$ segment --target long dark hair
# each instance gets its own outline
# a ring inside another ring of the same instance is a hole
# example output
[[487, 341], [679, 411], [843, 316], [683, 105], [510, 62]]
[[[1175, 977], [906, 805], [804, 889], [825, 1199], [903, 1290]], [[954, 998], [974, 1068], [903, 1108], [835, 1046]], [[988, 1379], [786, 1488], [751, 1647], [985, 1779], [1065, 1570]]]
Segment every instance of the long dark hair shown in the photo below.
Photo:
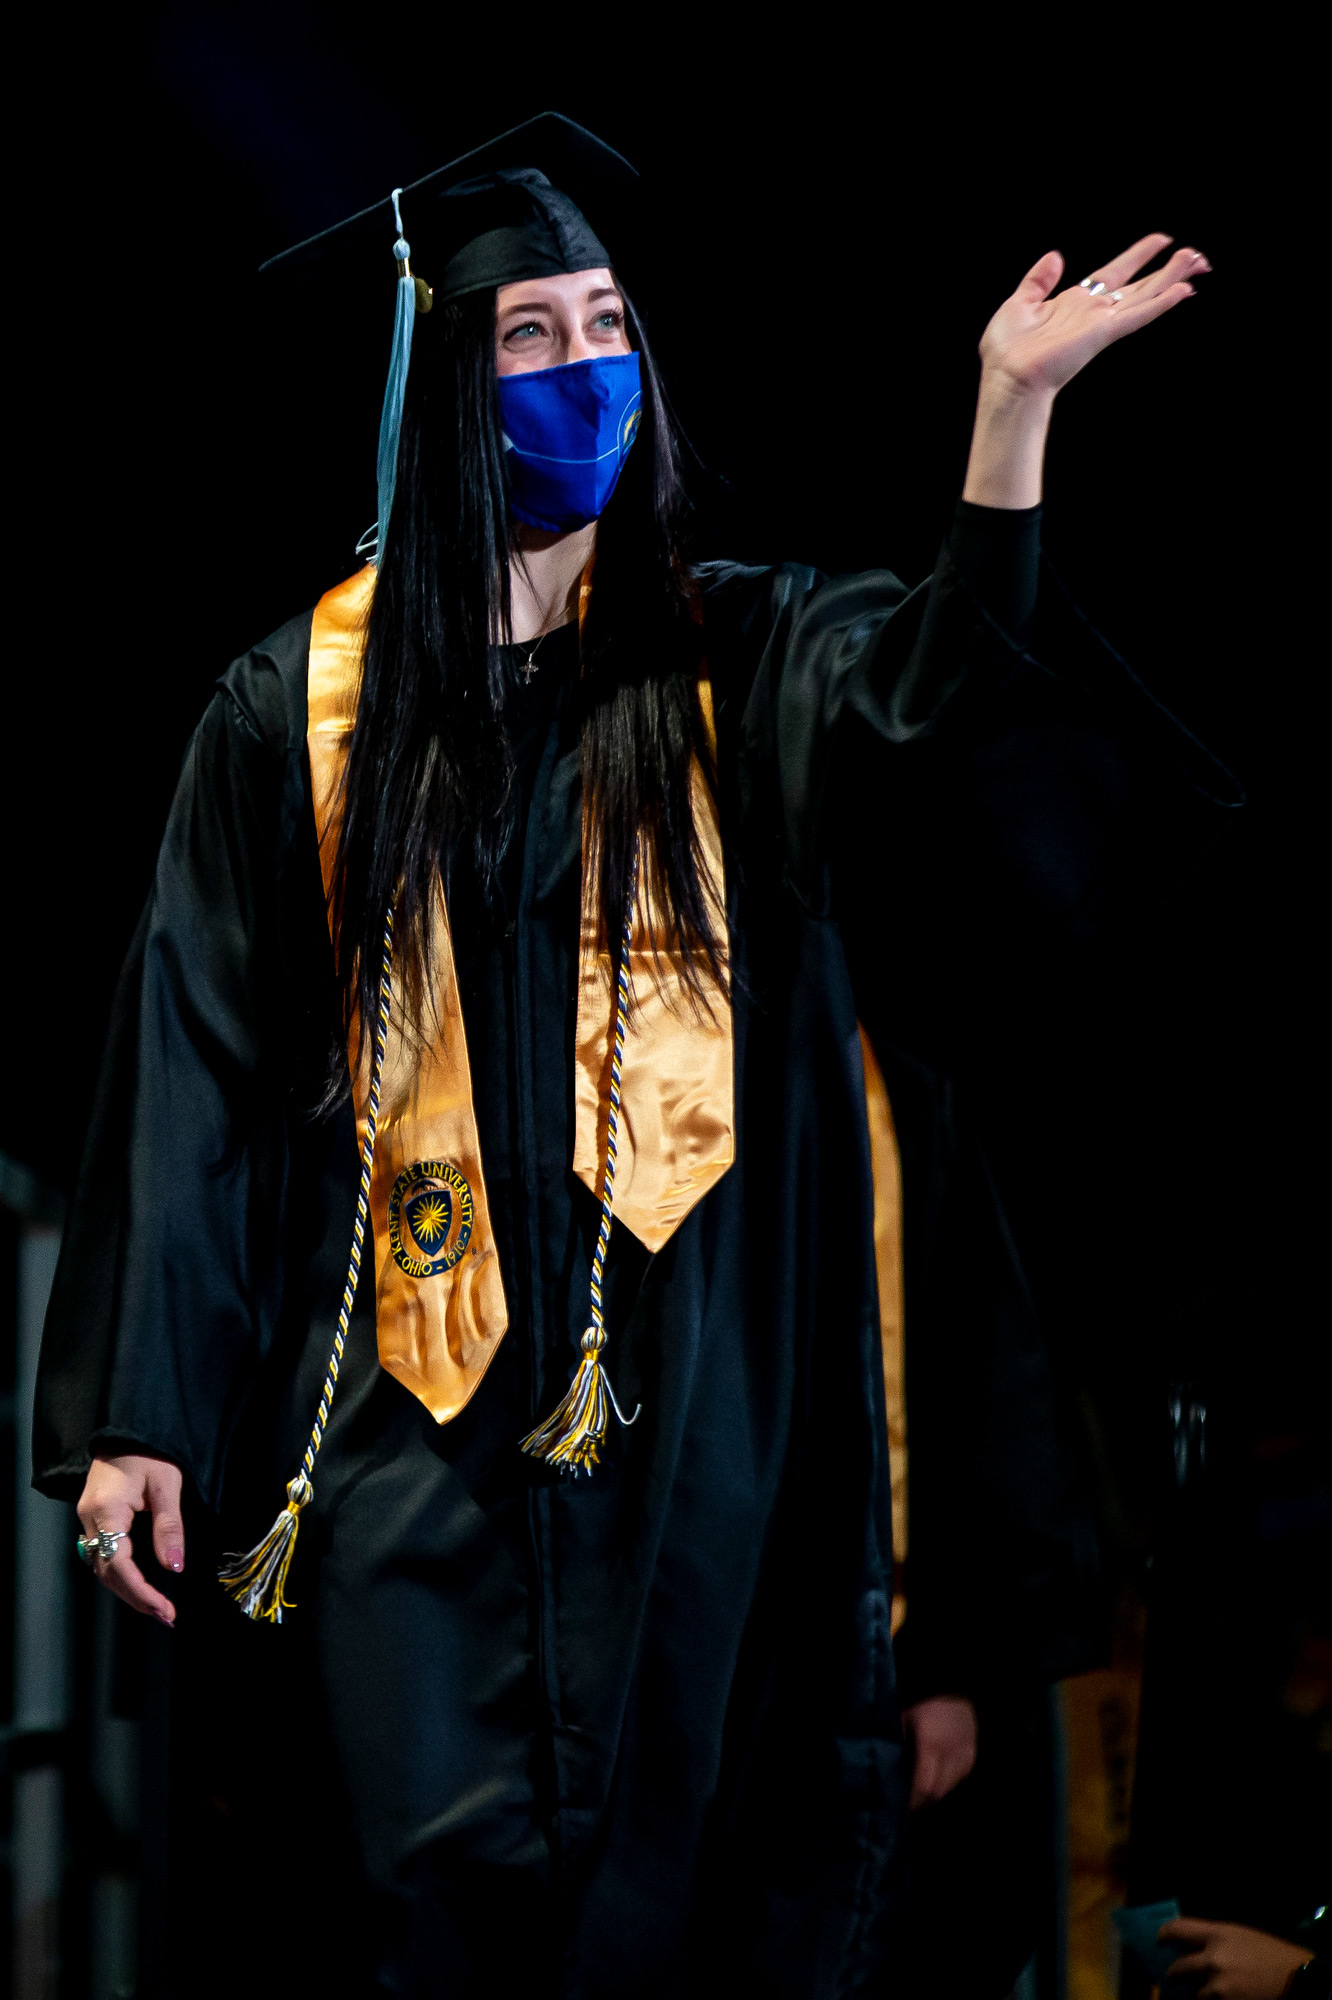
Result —
[[[416, 322], [391, 521], [379, 553], [357, 713], [346, 765], [332, 914], [343, 1029], [374, 1020], [385, 910], [395, 905], [395, 963], [411, 1016], [420, 1022], [431, 992], [431, 910], [436, 887], [464, 857], [489, 884], [515, 831], [514, 762], [505, 723], [505, 674], [494, 643], [511, 637], [509, 561], [517, 557], [504, 460], [495, 365], [495, 293], [485, 293], [437, 308]], [[710, 894], [692, 804], [692, 762], [697, 757], [710, 785], [716, 781], [696, 694], [701, 648], [681, 542], [685, 503], [676, 426], [637, 318], [626, 299], [626, 327], [640, 355], [644, 395], [639, 435], [598, 527], [595, 582], [583, 635], [579, 684], [584, 799], [603, 938], [617, 944], [636, 841], [641, 839], [660, 951], [682, 951], [685, 985], [698, 995], [701, 962], [725, 985], [724, 919]]]

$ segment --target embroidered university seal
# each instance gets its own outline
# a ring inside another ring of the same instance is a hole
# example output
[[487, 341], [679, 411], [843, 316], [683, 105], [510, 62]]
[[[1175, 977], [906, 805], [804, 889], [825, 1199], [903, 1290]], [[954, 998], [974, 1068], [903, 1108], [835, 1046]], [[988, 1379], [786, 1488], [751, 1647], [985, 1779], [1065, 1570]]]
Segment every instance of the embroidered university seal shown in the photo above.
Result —
[[463, 1257], [471, 1237], [474, 1218], [473, 1196], [467, 1180], [454, 1166], [442, 1161], [423, 1161], [404, 1168], [393, 1184], [388, 1203], [389, 1242], [396, 1262], [409, 1275], [420, 1280], [453, 1269]]

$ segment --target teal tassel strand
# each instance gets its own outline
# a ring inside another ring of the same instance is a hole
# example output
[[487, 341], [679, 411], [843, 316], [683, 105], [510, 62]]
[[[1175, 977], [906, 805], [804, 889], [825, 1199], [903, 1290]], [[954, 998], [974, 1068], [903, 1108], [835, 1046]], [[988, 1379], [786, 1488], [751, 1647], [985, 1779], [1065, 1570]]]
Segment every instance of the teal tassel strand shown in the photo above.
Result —
[[384, 549], [395, 489], [398, 452], [416, 309], [415, 282], [410, 271], [410, 245], [404, 235], [400, 207], [401, 187], [391, 192], [397, 236], [392, 250], [398, 267], [394, 323], [389, 369], [381, 415], [377, 460], [378, 519], [378, 555]]

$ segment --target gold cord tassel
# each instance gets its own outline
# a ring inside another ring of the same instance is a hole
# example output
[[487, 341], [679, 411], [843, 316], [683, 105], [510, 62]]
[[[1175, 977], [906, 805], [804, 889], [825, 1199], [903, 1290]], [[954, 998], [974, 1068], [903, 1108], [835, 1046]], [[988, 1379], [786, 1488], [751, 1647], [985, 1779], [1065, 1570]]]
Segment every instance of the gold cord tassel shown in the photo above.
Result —
[[627, 1420], [618, 1405], [599, 1355], [607, 1342], [602, 1306], [602, 1279], [611, 1230], [621, 1081], [629, 999], [629, 958], [637, 869], [638, 845], [636, 841], [626, 908], [617, 984], [617, 1005], [614, 1025], [601, 1220], [590, 1274], [590, 1323], [580, 1341], [583, 1355], [567, 1394], [549, 1417], [521, 1441], [521, 1450], [562, 1470], [592, 1472], [608, 1429], [608, 1405], [626, 1428], [636, 1420], [642, 1406]]
[[220, 1582], [249, 1618], [281, 1624], [284, 1611], [296, 1608], [284, 1597], [285, 1585], [296, 1542], [300, 1511], [312, 1497], [312, 1487], [304, 1472], [298, 1473], [287, 1486], [288, 1502], [263, 1540], [248, 1554], [228, 1554], [218, 1574]]

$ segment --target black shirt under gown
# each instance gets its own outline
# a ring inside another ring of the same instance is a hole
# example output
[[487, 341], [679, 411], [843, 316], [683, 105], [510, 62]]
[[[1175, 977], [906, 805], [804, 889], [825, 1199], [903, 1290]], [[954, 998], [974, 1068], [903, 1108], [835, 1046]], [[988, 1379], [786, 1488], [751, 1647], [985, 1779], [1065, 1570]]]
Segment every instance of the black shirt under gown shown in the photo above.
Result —
[[[476, 1396], [444, 1428], [376, 1363], [372, 1285], [359, 1289], [343, 1375], [297, 1547], [292, 1622], [230, 1641], [262, 1696], [209, 1713], [239, 1790], [271, 1773], [267, 1813], [337, 1889], [345, 1940], [299, 1905], [285, 1925], [328, 1969], [397, 1992], [542, 1990], [578, 1996], [857, 1992], [881, 1964], [902, 1801], [899, 1699], [889, 1625], [893, 1564], [859, 1013], [869, 1022], [893, 1099], [903, 1156], [909, 1350], [924, 1357], [911, 1408], [936, 1410], [904, 1655], [919, 1692], [967, 1689], [979, 1656], [1068, 1666], [1088, 1556], [1054, 1438], [1039, 1343], [1001, 1218], [919, 1028], [937, 912], [962, 925], [1009, 909], [1048, 934], [1082, 934], [1124, 902], [1159, 893], [1212, 833], [1224, 775], [1086, 635], [1039, 659], [1021, 643], [1034, 597], [1040, 518], [960, 506], [933, 578], [912, 593], [885, 571], [829, 580], [808, 569], [705, 565], [697, 572], [715, 710], [735, 997], [737, 1162], [655, 1257], [613, 1230], [605, 1286], [612, 1376], [622, 1405], [643, 1407], [590, 1480], [564, 1481], [516, 1445], [565, 1389], [584, 1322], [597, 1205], [571, 1172], [581, 813], [572, 628], [544, 642], [530, 688], [514, 678], [520, 829], [491, 896], [460, 867], [448, 893], [482, 1153], [511, 1327]], [[189, 748], [147, 909], [118, 993], [106, 1068], [47, 1323], [35, 1439], [38, 1484], [73, 1494], [96, 1447], [140, 1445], [175, 1459], [226, 1547], [248, 1547], [271, 1520], [315, 1409], [345, 1272], [359, 1166], [351, 1110], [315, 1117], [337, 1021], [305, 744], [308, 613], [230, 667]], [[857, 990], [858, 926], [900, 949], [893, 992]], [[370, 1958], [353, 1976], [352, 1910], [364, 1893]], [[229, 1919], [212, 1938], [222, 1966], [245, 1927]], [[1017, 1469], [999, 1438], [1041, 1441]]]

